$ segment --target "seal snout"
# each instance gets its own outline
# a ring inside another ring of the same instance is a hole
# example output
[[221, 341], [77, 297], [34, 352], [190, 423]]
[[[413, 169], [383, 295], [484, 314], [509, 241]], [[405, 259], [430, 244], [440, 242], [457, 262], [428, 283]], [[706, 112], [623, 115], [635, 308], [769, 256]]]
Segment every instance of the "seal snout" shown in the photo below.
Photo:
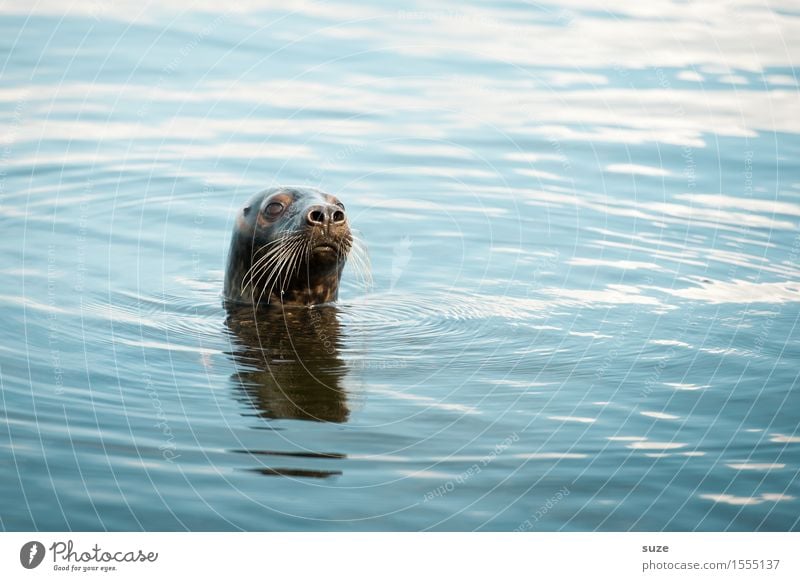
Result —
[[331, 204], [315, 205], [309, 208], [306, 217], [307, 223], [312, 226], [327, 226], [331, 224], [343, 224], [346, 219], [345, 213], [342, 206]]
[[311, 248], [314, 253], [324, 253], [329, 252], [335, 255], [346, 254], [346, 240], [350, 235], [344, 208], [340, 203], [324, 203], [311, 205], [306, 210], [306, 222], [309, 229], [309, 235], [311, 239]]

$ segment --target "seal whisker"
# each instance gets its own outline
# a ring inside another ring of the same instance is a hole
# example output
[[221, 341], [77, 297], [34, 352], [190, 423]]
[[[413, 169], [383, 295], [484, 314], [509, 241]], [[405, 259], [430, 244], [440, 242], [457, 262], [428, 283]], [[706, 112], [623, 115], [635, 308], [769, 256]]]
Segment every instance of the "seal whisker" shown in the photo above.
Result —
[[254, 280], [252, 284], [252, 290], [255, 292], [265, 276], [267, 276], [267, 282], [269, 282], [271, 274], [268, 274], [279, 265], [283, 259], [284, 252], [283, 250], [271, 257], [270, 260], [263, 264], [255, 274], [254, 272], [254, 279], [256, 276], [258, 280]]
[[241, 289], [243, 293], [248, 284], [252, 284], [257, 271], [264, 263], [269, 262], [271, 258], [280, 254], [283, 250], [283, 246], [289, 239], [298, 237], [294, 234], [284, 233], [281, 237], [266, 244], [256, 249], [252, 256], [255, 256], [265, 250], [264, 255], [255, 260], [243, 277], [243, 283]]
[[263, 286], [261, 293], [257, 302], [260, 302], [268, 285], [271, 287], [267, 298], [268, 303], [275, 285], [279, 280], [282, 272], [288, 264], [289, 260], [293, 255], [295, 248], [303, 241], [297, 237], [282, 248], [283, 252], [280, 254], [279, 258], [272, 267]]
[[252, 283], [252, 291], [257, 292], [257, 288], [261, 283], [265, 276], [267, 276], [266, 284], [271, 279], [272, 273], [281, 263], [284, 259], [286, 253], [285, 236], [284, 239], [279, 241], [283, 244], [274, 249], [274, 251], [269, 254], [269, 259], [265, 261], [254, 275], [255, 278], [256, 274], [259, 278]]
[[281, 254], [276, 254], [262, 264], [253, 272], [251, 277], [249, 277], [248, 283], [243, 287], [242, 291], [243, 293], [247, 286], [250, 286], [252, 292], [257, 292], [260, 283], [264, 277], [281, 259]]
[[283, 293], [284, 288], [289, 280], [289, 276], [294, 269], [294, 264], [299, 250], [303, 243], [303, 238], [298, 238], [287, 245], [281, 264], [277, 265], [270, 277], [272, 282], [268, 296], [268, 303], [276, 284], [281, 283], [279, 290]]
[[302, 241], [298, 240], [293, 243], [291, 247], [287, 249], [285, 264], [283, 266], [276, 276], [282, 287], [286, 285], [293, 272], [296, 260]]
[[295, 270], [299, 272], [299, 267], [301, 266], [303, 254], [302, 250], [303, 246], [303, 242], [300, 242], [293, 250], [293, 256], [284, 274], [283, 286], [287, 286], [288, 283], [295, 274]]
[[263, 256], [248, 270], [243, 279], [243, 283], [241, 288], [242, 292], [245, 290], [248, 285], [252, 286], [256, 278], [268, 268], [270, 264], [279, 259], [282, 249], [280, 248], [275, 248]]
[[350, 258], [357, 276], [360, 278], [366, 289], [371, 288], [372, 284], [371, 266], [367, 249], [362, 239], [354, 233], [351, 238]]

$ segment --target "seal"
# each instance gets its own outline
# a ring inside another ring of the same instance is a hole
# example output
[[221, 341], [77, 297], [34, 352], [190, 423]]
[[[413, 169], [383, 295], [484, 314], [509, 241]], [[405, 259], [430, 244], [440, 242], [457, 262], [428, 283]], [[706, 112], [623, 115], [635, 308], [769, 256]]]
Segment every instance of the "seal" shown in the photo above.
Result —
[[308, 187], [285, 186], [266, 189], [253, 196], [237, 215], [229, 252], [225, 276], [224, 295], [229, 304], [244, 304], [256, 306], [308, 306], [336, 301], [343, 269], [353, 244], [353, 240], [344, 205], [333, 195]]

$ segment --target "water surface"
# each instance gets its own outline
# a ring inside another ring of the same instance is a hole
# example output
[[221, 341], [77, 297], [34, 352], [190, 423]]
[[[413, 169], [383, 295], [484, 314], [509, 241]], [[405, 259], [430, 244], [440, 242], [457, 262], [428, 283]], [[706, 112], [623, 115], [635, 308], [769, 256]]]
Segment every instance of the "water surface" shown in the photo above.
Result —
[[[650, 3], [597, 6], [577, 1], [563, 4], [443, 4], [439, 10], [310, 1], [289, 12], [277, 4], [238, 3], [161, 6], [125, 3], [7, 3], [0, 6], [0, 116], [2, 123], [0, 329], [0, 467], [0, 525], [6, 530], [792, 530], [800, 528], [798, 361], [800, 357], [800, 100], [793, 65], [799, 58], [800, 15], [792, 5]], [[235, 211], [255, 192], [277, 183], [318, 186], [340, 197], [370, 250], [373, 284], [368, 288], [348, 269], [338, 305], [307, 311], [231, 319], [221, 304], [223, 268]]]

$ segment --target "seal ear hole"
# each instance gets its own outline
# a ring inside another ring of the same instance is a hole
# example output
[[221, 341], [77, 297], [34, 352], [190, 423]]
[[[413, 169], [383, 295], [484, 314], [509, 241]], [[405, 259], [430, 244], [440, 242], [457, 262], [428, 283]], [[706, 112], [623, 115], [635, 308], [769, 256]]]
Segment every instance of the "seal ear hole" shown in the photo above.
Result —
[[249, 206], [244, 207], [243, 210], [243, 215], [247, 216], [249, 213], [251, 209], [251, 206], [247, 205]]

